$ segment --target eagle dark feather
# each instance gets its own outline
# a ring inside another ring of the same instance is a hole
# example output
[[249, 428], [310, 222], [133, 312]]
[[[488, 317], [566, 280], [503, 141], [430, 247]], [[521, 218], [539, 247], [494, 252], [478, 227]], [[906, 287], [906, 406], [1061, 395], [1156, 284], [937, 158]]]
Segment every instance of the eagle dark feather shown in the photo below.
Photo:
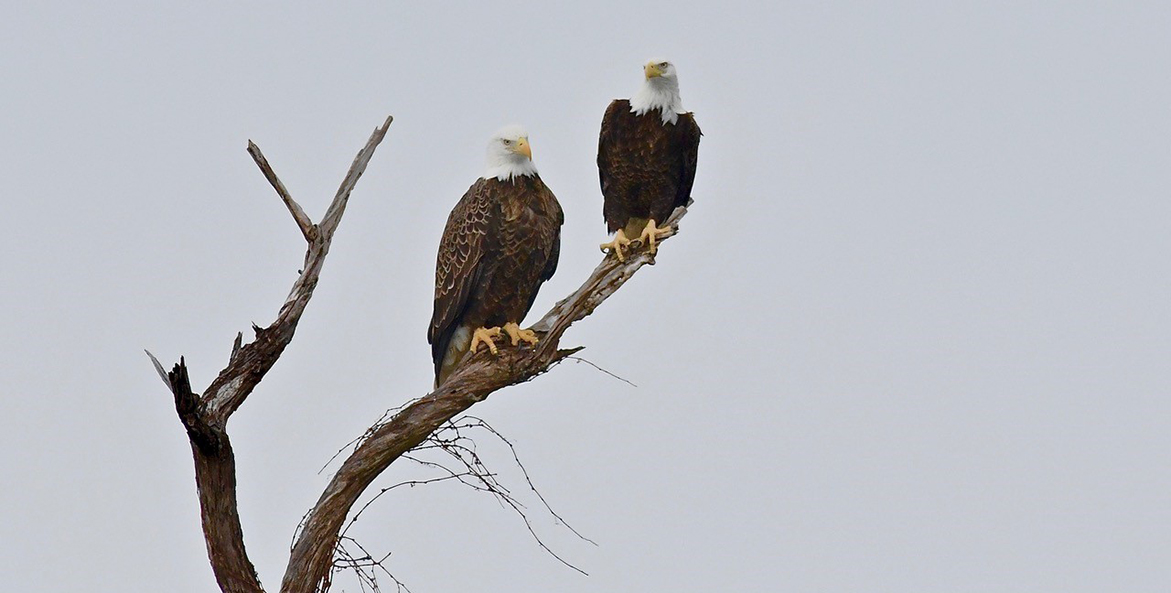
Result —
[[468, 349], [471, 333], [475, 328], [501, 326], [508, 322], [520, 323], [531, 307], [541, 284], [555, 273], [559, 254], [560, 231], [564, 218], [562, 210], [554, 195], [537, 175], [515, 177], [506, 182], [495, 178], [481, 179], [471, 186], [449, 215], [437, 256], [433, 315], [428, 333], [438, 384], [443, 381]]
[[647, 218], [662, 223], [676, 207], [688, 204], [694, 180], [701, 132], [691, 113], [680, 113], [676, 123], [664, 123], [658, 110], [653, 109], [641, 115], [632, 112], [629, 100], [622, 99], [611, 102], [602, 120], [597, 161], [604, 200], [603, 215], [610, 233], [626, 228], [633, 218], [639, 228], [633, 231], [634, 238]]

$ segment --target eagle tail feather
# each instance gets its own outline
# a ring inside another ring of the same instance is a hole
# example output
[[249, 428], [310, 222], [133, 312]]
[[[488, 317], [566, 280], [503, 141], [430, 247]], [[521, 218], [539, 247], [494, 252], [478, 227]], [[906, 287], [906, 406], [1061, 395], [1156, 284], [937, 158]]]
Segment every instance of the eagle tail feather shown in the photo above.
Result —
[[454, 330], [447, 341], [446, 347], [443, 351], [442, 356], [436, 359], [436, 387], [442, 384], [454, 370], [469, 348], [473, 328], [461, 325]]

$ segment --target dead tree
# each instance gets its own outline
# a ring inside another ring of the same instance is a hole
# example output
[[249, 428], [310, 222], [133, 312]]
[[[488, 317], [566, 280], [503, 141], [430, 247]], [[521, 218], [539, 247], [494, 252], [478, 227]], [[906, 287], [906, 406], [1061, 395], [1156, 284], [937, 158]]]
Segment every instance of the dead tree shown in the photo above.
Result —
[[[275, 321], [266, 328], [254, 326], [255, 339], [244, 345], [242, 333], [236, 336], [228, 364], [201, 394], [193, 392], [183, 357], [168, 373], [151, 353], [146, 352], [173, 395], [178, 416], [186, 430], [193, 452], [202, 523], [209, 557], [218, 585], [224, 593], [255, 593], [264, 591], [245, 549], [237, 507], [235, 462], [226, 424], [291, 342], [297, 325], [313, 293], [325, 259], [351, 193], [394, 118], [388, 117], [358, 154], [321, 221], [315, 225], [288, 192], [256, 145], [249, 142], [248, 151], [293, 216], [308, 245], [305, 263]], [[588, 316], [644, 265], [654, 263], [651, 254], [636, 248], [624, 262], [606, 256], [578, 290], [556, 304], [533, 328], [541, 340], [533, 347], [501, 348], [499, 354], [473, 353], [444, 384], [372, 427], [334, 475], [306, 518], [293, 546], [280, 589], [283, 593], [308, 593], [327, 590], [343, 523], [360, 496], [388, 466], [425, 440], [441, 426], [500, 388], [528, 381], [582, 348], [559, 349], [560, 338], [570, 325]], [[680, 207], [667, 219], [668, 237], [674, 235], [687, 208]]]

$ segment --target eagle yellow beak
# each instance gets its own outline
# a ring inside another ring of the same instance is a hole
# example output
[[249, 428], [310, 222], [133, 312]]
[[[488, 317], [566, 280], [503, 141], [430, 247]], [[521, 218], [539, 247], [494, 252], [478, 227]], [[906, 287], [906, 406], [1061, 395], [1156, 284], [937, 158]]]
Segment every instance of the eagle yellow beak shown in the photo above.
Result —
[[662, 72], [657, 63], [651, 62], [644, 66], [644, 72], [645, 76], [648, 80], [652, 78], [658, 77], [662, 75]]
[[517, 153], [525, 155], [530, 160], [532, 160], [532, 154], [530, 145], [527, 138], [521, 137], [523, 138], [518, 139], [515, 150]]

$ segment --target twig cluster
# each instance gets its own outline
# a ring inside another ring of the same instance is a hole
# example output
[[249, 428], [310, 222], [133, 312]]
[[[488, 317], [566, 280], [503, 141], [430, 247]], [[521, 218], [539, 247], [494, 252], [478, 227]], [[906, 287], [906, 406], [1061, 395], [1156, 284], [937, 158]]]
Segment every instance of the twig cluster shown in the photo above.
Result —
[[[530, 509], [502, 482], [499, 474], [489, 468], [480, 452], [475, 435], [485, 435], [507, 447], [514, 463], [524, 477], [526, 487], [541, 503], [543, 507], [556, 522], [584, 541], [597, 545], [569, 525], [549, 504], [533, 483], [512, 442], [483, 419], [472, 415], [465, 415], [448, 422], [402, 458], [434, 473], [430, 478], [406, 480], [382, 488], [353, 513], [341, 531], [336, 557], [345, 561], [335, 560], [333, 573], [329, 580], [334, 581], [337, 572], [345, 570], [354, 572], [362, 586], [376, 591], [378, 572], [389, 575], [397, 586], [405, 586], [383, 564], [389, 554], [376, 561], [349, 533], [368, 508], [392, 490], [454, 481], [475, 491], [490, 494], [505, 508], [514, 512], [520, 517], [530, 534], [541, 548], [564, 565], [584, 575], [585, 571], [569, 562], [553, 551], [534, 529]], [[347, 550], [347, 546], [357, 546], [364, 554], [357, 558]]]
[[381, 593], [378, 577], [379, 572], [385, 575], [394, 583], [396, 593], [410, 593], [410, 589], [387, 569], [384, 564], [391, 554], [388, 553], [376, 560], [369, 551], [354, 539], [343, 535], [339, 539], [334, 562], [334, 572], [343, 571], [351, 571], [356, 575], [362, 592]]

